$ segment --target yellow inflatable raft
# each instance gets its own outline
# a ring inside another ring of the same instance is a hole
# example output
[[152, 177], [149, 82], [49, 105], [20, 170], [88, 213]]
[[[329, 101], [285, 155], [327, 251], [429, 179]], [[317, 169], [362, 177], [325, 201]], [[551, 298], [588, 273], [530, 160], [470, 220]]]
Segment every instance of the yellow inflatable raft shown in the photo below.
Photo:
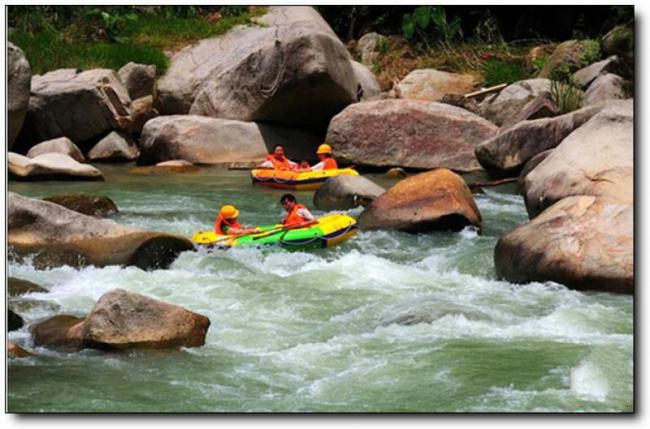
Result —
[[342, 175], [358, 176], [358, 171], [349, 168], [337, 169], [317, 171], [296, 171], [268, 169], [255, 169], [251, 170], [251, 176], [253, 184], [266, 186], [283, 189], [300, 190], [315, 190], [319, 188], [324, 181], [331, 177]]

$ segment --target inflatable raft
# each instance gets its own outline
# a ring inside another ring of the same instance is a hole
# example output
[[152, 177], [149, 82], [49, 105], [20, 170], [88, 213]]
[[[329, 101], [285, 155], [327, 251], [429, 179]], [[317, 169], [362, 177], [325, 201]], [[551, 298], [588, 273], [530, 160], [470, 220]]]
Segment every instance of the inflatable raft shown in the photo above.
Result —
[[357, 176], [359, 172], [350, 168], [339, 169], [316, 171], [296, 171], [268, 169], [255, 169], [251, 170], [251, 176], [253, 184], [266, 186], [283, 189], [300, 190], [315, 190], [319, 188], [324, 181], [331, 177], [342, 175], [348, 175]]
[[210, 248], [226, 248], [245, 246], [263, 247], [270, 246], [279, 246], [291, 250], [308, 250], [334, 246], [352, 237], [357, 231], [357, 224], [355, 218], [342, 214], [334, 214], [317, 218], [317, 223], [308, 227], [288, 230], [283, 228], [281, 224], [263, 226], [259, 227], [262, 232], [238, 236], [220, 235], [212, 231], [203, 231], [195, 233], [192, 237], [192, 241], [196, 244]]

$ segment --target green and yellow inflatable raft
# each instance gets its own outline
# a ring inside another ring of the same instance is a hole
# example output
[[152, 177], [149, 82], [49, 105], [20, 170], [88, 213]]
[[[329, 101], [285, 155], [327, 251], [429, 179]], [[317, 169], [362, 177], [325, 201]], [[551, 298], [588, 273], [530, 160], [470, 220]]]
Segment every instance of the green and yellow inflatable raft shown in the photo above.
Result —
[[317, 190], [328, 178], [340, 175], [348, 175], [357, 176], [359, 172], [349, 167], [344, 169], [337, 169], [317, 171], [296, 171], [268, 169], [255, 169], [251, 170], [251, 176], [253, 184], [266, 186], [283, 189], [300, 190]]
[[196, 244], [210, 248], [226, 248], [245, 246], [261, 247], [272, 246], [280, 246], [289, 250], [308, 250], [334, 246], [352, 237], [357, 231], [357, 224], [355, 218], [342, 214], [335, 214], [317, 218], [318, 223], [308, 227], [286, 230], [281, 224], [260, 226], [261, 232], [253, 234], [242, 235], [237, 237], [217, 234], [212, 231], [203, 231], [195, 233], [192, 237], [192, 241]]

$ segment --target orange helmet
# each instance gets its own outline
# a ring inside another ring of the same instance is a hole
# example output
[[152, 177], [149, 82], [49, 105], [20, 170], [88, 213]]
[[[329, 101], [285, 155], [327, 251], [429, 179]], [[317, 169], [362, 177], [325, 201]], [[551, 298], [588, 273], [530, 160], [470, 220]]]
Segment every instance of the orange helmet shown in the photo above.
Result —
[[236, 218], [239, 214], [239, 211], [232, 205], [224, 205], [220, 210], [220, 214], [223, 218], [228, 219], [232, 219]]
[[318, 155], [323, 154], [330, 154], [332, 153], [332, 149], [330, 145], [325, 143], [323, 143], [318, 147], [317, 152]]

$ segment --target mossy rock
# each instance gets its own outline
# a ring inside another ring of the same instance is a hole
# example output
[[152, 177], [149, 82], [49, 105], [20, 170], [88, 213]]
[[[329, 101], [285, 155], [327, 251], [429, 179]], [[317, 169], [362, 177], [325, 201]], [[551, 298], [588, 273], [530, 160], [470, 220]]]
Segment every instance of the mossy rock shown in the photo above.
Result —
[[7, 283], [7, 292], [9, 296], [13, 296], [22, 295], [29, 293], [36, 292], [47, 292], [47, 290], [36, 284], [26, 280], [10, 277], [9, 276]]
[[597, 61], [601, 58], [601, 51], [599, 42], [594, 40], [569, 40], [558, 45], [554, 52], [546, 62], [538, 77], [541, 78], [549, 78], [562, 81], [569, 81], [574, 72]]

